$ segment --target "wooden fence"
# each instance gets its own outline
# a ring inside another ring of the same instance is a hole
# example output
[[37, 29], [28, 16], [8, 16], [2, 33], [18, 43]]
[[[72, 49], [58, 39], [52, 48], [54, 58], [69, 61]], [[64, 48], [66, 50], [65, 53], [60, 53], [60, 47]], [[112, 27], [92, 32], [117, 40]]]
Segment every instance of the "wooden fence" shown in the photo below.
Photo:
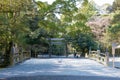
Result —
[[25, 51], [21, 53], [11, 54], [11, 65], [15, 65], [16, 64], [24, 61], [25, 60], [30, 58], [31, 56], [30, 51]]
[[90, 51], [89, 56], [88, 54], [88, 58], [89, 58], [103, 64], [107, 66], [108, 66], [109, 58], [109, 53], [108, 52], [104, 53], [100, 53], [97, 51]]
[[[10, 57], [10, 61], [11, 65], [9, 66], [17, 64], [24, 61], [25, 60], [31, 58], [31, 56], [30, 51], [25, 51], [21, 53], [11, 54]], [[0, 67], [4, 65], [5, 60], [5, 56], [3, 52], [1, 50], [0, 53]]]

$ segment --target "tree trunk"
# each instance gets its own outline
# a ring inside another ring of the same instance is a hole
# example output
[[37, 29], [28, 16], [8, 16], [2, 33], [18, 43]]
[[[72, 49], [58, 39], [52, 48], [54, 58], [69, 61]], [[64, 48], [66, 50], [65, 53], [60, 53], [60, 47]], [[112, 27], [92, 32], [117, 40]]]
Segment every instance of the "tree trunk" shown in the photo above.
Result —
[[82, 49], [82, 52], [81, 57], [85, 57], [85, 49]]
[[11, 50], [13, 42], [12, 41], [8, 44], [6, 44], [5, 51], [5, 60], [4, 65], [5, 67], [11, 65], [12, 61], [11, 63], [11, 56], [12, 58], [11, 54]]

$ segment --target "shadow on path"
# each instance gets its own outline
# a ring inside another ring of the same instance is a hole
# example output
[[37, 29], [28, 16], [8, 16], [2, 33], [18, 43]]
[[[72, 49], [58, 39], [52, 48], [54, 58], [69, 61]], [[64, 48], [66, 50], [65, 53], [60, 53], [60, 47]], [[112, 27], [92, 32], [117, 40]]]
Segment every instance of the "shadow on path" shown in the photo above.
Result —
[[65, 76], [61, 75], [60, 77], [60, 75], [56, 76], [58, 75], [54, 76], [48, 75], [50, 76], [31, 76], [17, 77], [13, 77], [5, 79], [6, 80], [120, 80], [120, 78], [110, 77], [94, 76], [74, 76], [68, 75], [70, 76], [66, 75], [68, 76], [63, 75]]

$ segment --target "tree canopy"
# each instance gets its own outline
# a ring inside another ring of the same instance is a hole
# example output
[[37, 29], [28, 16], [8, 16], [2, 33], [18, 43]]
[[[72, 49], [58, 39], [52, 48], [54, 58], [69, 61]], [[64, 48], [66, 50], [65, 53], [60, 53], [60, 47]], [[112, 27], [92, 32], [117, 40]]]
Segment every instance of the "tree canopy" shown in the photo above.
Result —
[[[107, 40], [115, 41], [113, 40], [119, 41], [118, 37], [120, 33], [119, 31], [120, 29], [119, 25], [120, 26], [119, 22], [120, 20], [119, 16], [120, 16], [118, 7], [119, 1], [120, 0], [115, 0], [113, 4], [113, 5], [106, 4], [102, 6], [107, 12], [108, 10], [108, 15], [104, 15], [100, 14], [97, 8], [96, 7], [97, 5], [91, 0], [91, 2], [88, 0], [58, 0], [54, 1], [51, 5], [45, 2], [32, 0], [1, 0], [0, 3], [0, 50], [2, 50], [5, 52], [6, 58], [10, 59], [8, 57], [11, 51], [10, 51], [12, 46], [16, 43], [25, 47], [24, 45], [30, 46], [33, 51], [34, 49], [35, 44], [36, 45], [40, 47], [44, 47], [44, 49], [48, 49], [49, 45], [49, 43], [48, 39], [51, 38], [65, 38], [67, 44], [71, 44], [79, 53], [80, 51], [84, 53], [88, 51], [91, 46], [92, 50], [97, 48], [97, 43], [102, 43], [101, 39], [97, 39], [96, 35], [97, 36], [100, 36], [96, 34], [92, 31], [96, 31], [99, 29], [103, 29], [104, 27], [104, 35], [102, 32], [103, 38], [107, 39], [106, 38], [105, 35], [109, 37], [109, 38]], [[97, 24], [88, 25], [88, 22], [94, 21], [95, 19], [98, 24], [102, 25], [102, 27], [95, 27], [99, 25], [95, 25]], [[105, 23], [106, 19], [105, 16], [110, 16], [110, 21], [108, 18], [108, 24]], [[110, 37], [114, 37], [114, 39], [110, 38]], [[103, 43], [105, 42], [104, 40]]]

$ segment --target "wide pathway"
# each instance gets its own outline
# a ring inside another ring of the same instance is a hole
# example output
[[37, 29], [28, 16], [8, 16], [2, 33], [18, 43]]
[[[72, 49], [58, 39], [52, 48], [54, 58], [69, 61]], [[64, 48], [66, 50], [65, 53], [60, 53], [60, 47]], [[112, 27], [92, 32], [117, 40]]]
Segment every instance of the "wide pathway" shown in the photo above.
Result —
[[95, 61], [87, 59], [83, 59], [61, 58], [53, 58], [51, 59], [30, 59], [22, 63], [12, 67], [0, 70], [0, 80], [120, 80], [120, 70], [118, 69], [108, 67], [98, 63]]

